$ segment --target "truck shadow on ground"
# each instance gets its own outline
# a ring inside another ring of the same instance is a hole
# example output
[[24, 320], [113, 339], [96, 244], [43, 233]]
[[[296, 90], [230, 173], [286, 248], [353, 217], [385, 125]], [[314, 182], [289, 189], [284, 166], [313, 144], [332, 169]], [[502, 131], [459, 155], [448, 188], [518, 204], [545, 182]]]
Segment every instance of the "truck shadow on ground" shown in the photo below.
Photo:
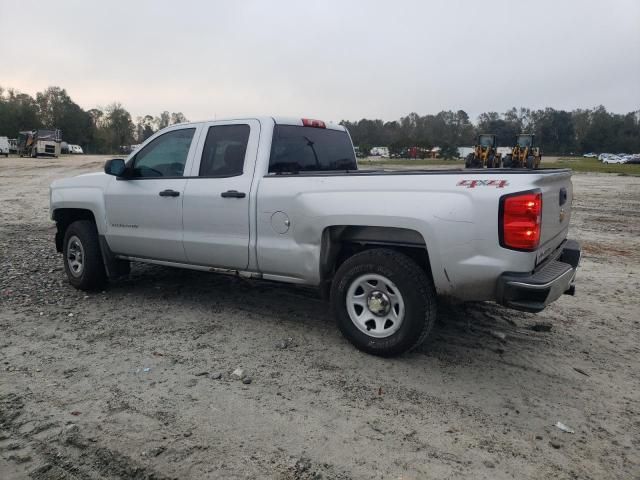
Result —
[[[251, 313], [254, 321], [269, 322], [275, 319], [280, 322], [302, 325], [309, 332], [318, 331], [318, 335], [326, 335], [327, 329], [335, 329], [336, 339], [340, 336], [331, 313], [328, 301], [322, 299], [317, 289], [293, 285], [257, 280], [249, 280], [238, 277], [150, 265], [134, 265], [131, 275], [127, 278], [113, 283], [110, 289], [112, 295], [124, 294], [145, 302], [157, 302], [170, 306], [178, 304], [182, 308], [200, 311], [233, 311]], [[472, 356], [474, 350], [488, 350], [500, 355], [504, 352], [504, 345], [508, 338], [509, 345], [530, 346], [538, 349], [553, 327], [547, 318], [541, 319], [535, 315], [511, 310], [489, 302], [481, 302], [458, 304], [439, 301], [437, 321], [428, 339], [410, 355], [458, 356], [465, 352], [464, 356]]]

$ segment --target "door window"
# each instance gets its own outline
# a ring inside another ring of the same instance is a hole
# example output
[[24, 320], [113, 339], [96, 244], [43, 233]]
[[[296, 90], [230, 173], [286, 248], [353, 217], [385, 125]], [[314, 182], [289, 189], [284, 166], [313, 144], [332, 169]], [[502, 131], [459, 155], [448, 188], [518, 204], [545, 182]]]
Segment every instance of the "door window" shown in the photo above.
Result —
[[131, 171], [131, 176], [135, 178], [162, 177], [179, 177], [183, 175], [184, 170], [189, 150], [193, 136], [195, 132], [195, 128], [190, 128], [171, 131], [156, 138], [135, 155]]
[[225, 125], [213, 126], [209, 128], [205, 142], [202, 155], [199, 172], [199, 176], [204, 177], [230, 177], [242, 175], [243, 171], [245, 156], [250, 130], [249, 125], [243, 124], [236, 124], [232, 125]]

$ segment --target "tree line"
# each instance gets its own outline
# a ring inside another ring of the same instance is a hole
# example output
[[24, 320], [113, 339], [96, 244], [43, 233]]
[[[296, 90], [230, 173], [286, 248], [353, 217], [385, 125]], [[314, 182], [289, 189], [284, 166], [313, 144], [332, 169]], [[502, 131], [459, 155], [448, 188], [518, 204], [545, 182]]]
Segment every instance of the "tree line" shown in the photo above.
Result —
[[10, 89], [3, 89], [0, 85], [0, 135], [15, 139], [20, 131], [39, 129], [61, 129], [64, 142], [81, 145], [86, 153], [119, 153], [123, 147], [142, 142], [159, 130], [173, 124], [188, 121], [181, 112], [170, 113], [166, 110], [157, 116], [147, 115], [136, 118], [134, 123], [130, 114], [120, 103], [114, 102], [102, 108], [95, 108], [85, 111], [70, 98], [65, 89], [58, 87], [50, 87], [43, 91], [36, 93], [35, 97]]
[[[445, 157], [457, 157], [457, 147], [474, 145], [476, 136], [480, 133], [497, 134], [499, 146], [512, 146], [517, 133], [533, 133], [544, 154], [564, 154], [593, 152], [630, 153], [640, 152], [640, 110], [619, 114], [608, 112], [602, 105], [594, 108], [569, 111], [550, 108], [535, 110], [524, 108], [513, 108], [501, 114], [496, 112], [482, 113], [474, 124], [464, 110], [446, 111], [422, 116], [414, 112], [396, 121], [384, 121], [379, 119], [339, 122], [348, 129], [356, 146], [364, 152], [375, 146], [389, 146], [391, 153], [400, 153], [408, 147], [431, 148], [437, 146], [441, 148], [441, 155]], [[164, 111], [157, 116], [143, 115], [133, 120], [129, 112], [119, 103], [115, 102], [103, 108], [95, 108], [85, 111], [70, 98], [65, 89], [51, 86], [33, 97], [12, 89], [3, 89], [0, 85], [0, 136], [16, 137], [19, 131], [40, 128], [58, 128], [62, 130], [64, 140], [69, 143], [81, 145], [86, 153], [116, 153], [121, 147], [143, 142], [157, 131], [170, 125], [188, 121], [181, 112], [171, 113]]]
[[474, 145], [476, 136], [481, 133], [496, 134], [499, 146], [513, 146], [517, 133], [532, 133], [536, 135], [536, 142], [545, 154], [559, 155], [592, 152], [631, 153], [640, 152], [640, 109], [623, 115], [609, 112], [602, 106], [589, 109], [578, 109], [570, 112], [551, 108], [536, 110], [525, 108], [513, 108], [501, 114], [494, 112], [481, 113], [476, 124], [472, 123], [467, 113], [462, 110], [456, 112], [444, 111], [434, 115], [419, 115], [413, 112], [397, 121], [390, 121], [362, 119], [356, 122], [344, 121], [340, 123], [349, 130], [355, 145], [359, 146], [360, 151], [367, 151], [374, 146], [389, 146], [391, 153], [400, 153], [408, 147], [420, 147], [425, 148], [440, 147], [442, 156], [451, 158], [457, 156], [457, 147]]

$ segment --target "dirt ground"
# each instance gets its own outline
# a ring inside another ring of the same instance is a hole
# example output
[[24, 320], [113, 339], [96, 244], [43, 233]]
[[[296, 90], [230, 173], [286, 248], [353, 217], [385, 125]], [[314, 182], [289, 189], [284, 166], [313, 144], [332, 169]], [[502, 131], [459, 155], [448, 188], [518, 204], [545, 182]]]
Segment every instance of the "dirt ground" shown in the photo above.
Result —
[[[337, 331], [324, 303], [311, 290], [204, 273], [135, 264], [130, 277], [101, 292], [87, 294], [70, 288], [53, 244], [54, 226], [48, 217], [48, 186], [52, 179], [100, 169], [103, 157], [68, 157], [55, 160], [0, 158], [0, 479], [66, 479], [265, 478], [288, 479], [556, 478], [605, 479], [640, 478], [640, 177], [582, 174], [574, 176], [575, 197], [571, 236], [583, 242], [584, 254], [576, 297], [565, 296], [539, 315], [514, 312], [492, 304], [440, 305], [438, 325], [429, 340], [417, 351], [395, 359], [378, 359], [355, 350]], [[250, 385], [231, 378], [230, 372], [241, 367], [251, 379]], [[559, 420], [576, 432], [567, 434], [554, 426]], [[504, 342], [492, 335], [492, 330], [507, 334]]]

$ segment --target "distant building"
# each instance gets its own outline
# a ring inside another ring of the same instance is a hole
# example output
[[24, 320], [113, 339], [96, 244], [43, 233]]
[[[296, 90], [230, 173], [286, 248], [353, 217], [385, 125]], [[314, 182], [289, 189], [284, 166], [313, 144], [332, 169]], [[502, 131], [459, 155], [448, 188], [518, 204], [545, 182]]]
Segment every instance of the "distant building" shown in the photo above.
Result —
[[459, 158], [466, 158], [469, 154], [474, 152], [474, 147], [458, 147], [458, 154]]
[[372, 156], [379, 156], [385, 158], [389, 158], [390, 155], [388, 147], [373, 147], [370, 152], [371, 157]]
[[[458, 154], [459, 158], [466, 158], [469, 154], [474, 153], [474, 147], [458, 147]], [[497, 147], [497, 152], [503, 157], [508, 154], [512, 154], [512, 147]]]
[[503, 157], [508, 154], [511, 154], [512, 152], [512, 147], [497, 147], [497, 153], [500, 153]]

